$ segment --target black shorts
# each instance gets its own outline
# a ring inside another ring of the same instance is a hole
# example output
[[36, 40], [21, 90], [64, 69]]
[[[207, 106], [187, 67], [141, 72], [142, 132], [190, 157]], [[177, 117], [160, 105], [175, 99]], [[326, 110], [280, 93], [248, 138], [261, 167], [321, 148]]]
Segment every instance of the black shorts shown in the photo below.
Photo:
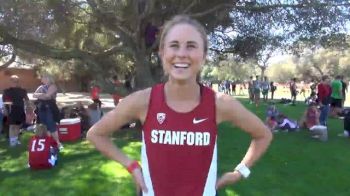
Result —
[[331, 98], [331, 106], [334, 107], [342, 108], [342, 99], [339, 99]]
[[25, 121], [25, 117], [26, 119], [24, 109], [25, 108], [16, 106], [11, 106], [10, 112], [8, 118], [10, 126], [11, 125], [20, 125], [24, 123]]

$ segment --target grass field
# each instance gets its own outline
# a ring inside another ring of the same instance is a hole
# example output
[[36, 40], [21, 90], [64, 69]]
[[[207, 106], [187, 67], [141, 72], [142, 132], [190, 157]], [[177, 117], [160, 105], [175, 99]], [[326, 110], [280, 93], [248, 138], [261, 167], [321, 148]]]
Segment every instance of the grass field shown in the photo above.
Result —
[[[258, 195], [278, 195], [350, 195], [349, 183], [350, 171], [350, 140], [336, 136], [338, 133], [342, 132], [343, 124], [340, 119], [329, 119], [329, 141], [321, 142], [311, 139], [305, 130], [294, 133], [274, 133], [274, 139], [267, 153], [252, 169], [252, 176], [247, 180], [243, 180], [236, 184], [219, 191], [219, 195]], [[32, 171], [26, 168], [27, 162], [26, 144], [32, 133], [25, 133], [22, 137], [23, 143], [21, 147], [9, 148], [4, 138], [0, 138], [0, 195], [63, 195], [67, 196], [74, 195], [109, 195], [124, 196], [135, 195], [134, 187], [131, 177], [125, 169], [120, 165], [103, 157], [100, 153], [96, 152], [89, 143], [84, 140], [73, 143], [65, 143], [65, 148], [60, 157], [58, 166], [52, 170], [40, 171]], [[234, 168], [242, 158], [249, 144], [249, 136], [236, 128], [224, 123], [219, 126], [218, 152], [218, 171], [219, 175]], [[140, 132], [136, 130], [126, 130], [117, 134], [114, 141], [123, 151], [134, 158], [139, 159], [141, 146], [140, 139]], [[295, 119], [299, 119], [305, 107], [301, 102], [295, 107], [291, 106], [277, 105], [280, 111]], [[266, 105], [262, 105], [258, 108], [248, 104], [247, 99], [241, 99], [242, 103], [249, 109], [263, 119], [265, 114]]]

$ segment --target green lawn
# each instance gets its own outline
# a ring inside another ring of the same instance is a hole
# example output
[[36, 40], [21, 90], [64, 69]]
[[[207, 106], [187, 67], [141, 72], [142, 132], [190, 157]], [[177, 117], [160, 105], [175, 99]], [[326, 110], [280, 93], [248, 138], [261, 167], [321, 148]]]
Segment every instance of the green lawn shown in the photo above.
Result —
[[[330, 119], [329, 142], [321, 142], [311, 139], [306, 131], [294, 133], [276, 133], [270, 148], [263, 158], [253, 167], [251, 177], [225, 189], [219, 191], [219, 195], [278, 195], [350, 195], [349, 181], [350, 173], [350, 140], [335, 136], [342, 131], [342, 121], [337, 119]], [[32, 171], [26, 168], [27, 162], [26, 144], [31, 134], [26, 132], [22, 138], [24, 142], [20, 148], [8, 148], [4, 138], [0, 138], [0, 195], [107, 195], [126, 196], [135, 194], [133, 183], [130, 174], [118, 164], [108, 160], [93, 149], [89, 143], [84, 140], [74, 143], [66, 143], [64, 151], [60, 157], [58, 166], [52, 170], [42, 171]], [[233, 169], [236, 164], [241, 160], [249, 143], [249, 136], [226, 123], [219, 126], [218, 154], [219, 158], [218, 169], [219, 174]], [[133, 158], [139, 158], [141, 145], [139, 132], [135, 130], [130, 130], [119, 133], [114, 142]], [[295, 107], [291, 106], [277, 105], [280, 110], [289, 116], [296, 119], [300, 118], [305, 106], [301, 103]], [[259, 116], [264, 119], [266, 105], [262, 105], [257, 109], [252, 105], [248, 105], [246, 100], [241, 100], [245, 105]]]

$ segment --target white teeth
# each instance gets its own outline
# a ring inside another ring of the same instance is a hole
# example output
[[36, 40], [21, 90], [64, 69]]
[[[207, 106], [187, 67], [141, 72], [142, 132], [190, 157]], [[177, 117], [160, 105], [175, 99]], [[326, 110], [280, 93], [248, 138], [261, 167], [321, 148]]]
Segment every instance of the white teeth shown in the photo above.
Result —
[[177, 68], [188, 68], [189, 66], [189, 64], [183, 64], [177, 63], [179, 64], [175, 64], [173, 65]]

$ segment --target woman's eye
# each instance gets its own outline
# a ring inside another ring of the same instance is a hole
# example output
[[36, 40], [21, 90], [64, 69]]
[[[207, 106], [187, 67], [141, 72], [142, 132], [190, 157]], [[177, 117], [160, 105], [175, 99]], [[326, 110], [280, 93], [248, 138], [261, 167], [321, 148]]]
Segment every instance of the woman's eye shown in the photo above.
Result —
[[186, 47], [193, 49], [191, 48], [196, 48], [196, 46], [194, 45], [189, 45]]
[[171, 44], [170, 47], [173, 48], [177, 48], [179, 46], [176, 44]]

